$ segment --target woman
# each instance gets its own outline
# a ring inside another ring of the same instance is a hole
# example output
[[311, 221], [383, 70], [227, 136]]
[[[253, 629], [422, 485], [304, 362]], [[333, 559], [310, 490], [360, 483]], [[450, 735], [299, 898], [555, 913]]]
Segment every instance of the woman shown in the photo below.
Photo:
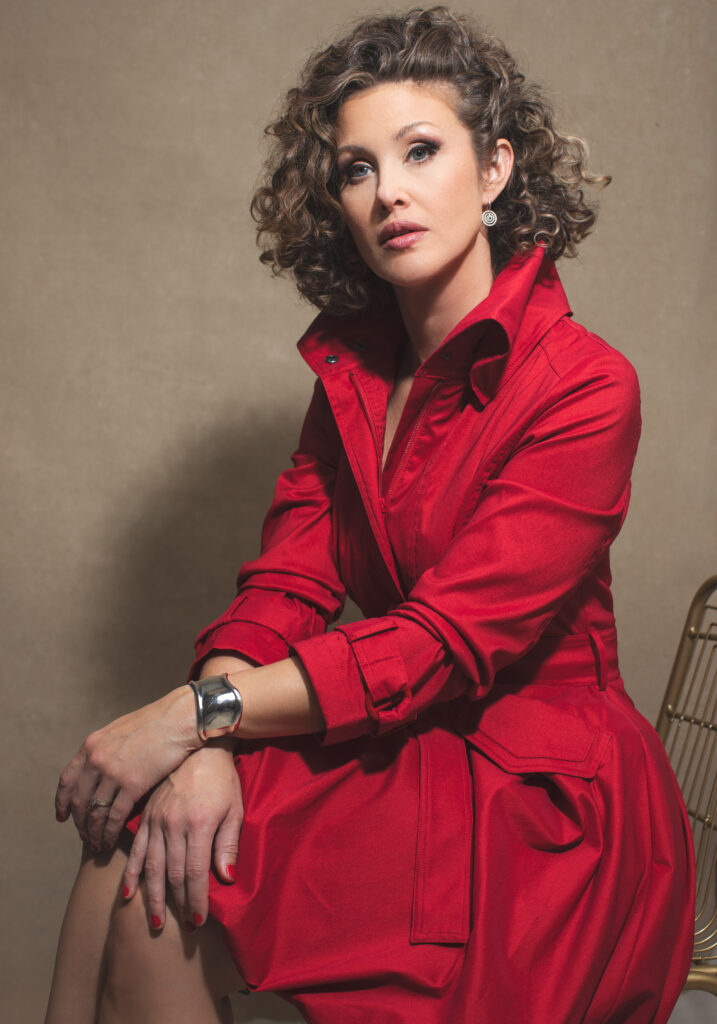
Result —
[[[583, 143], [554, 129], [549, 109], [498, 41], [481, 36], [444, 8], [363, 20], [350, 35], [312, 58], [271, 131], [276, 143], [267, 182], [253, 200], [260, 232], [273, 240], [261, 259], [293, 272], [300, 291], [322, 311], [301, 340], [300, 352], [319, 377], [291, 469], [282, 474], [264, 527], [261, 557], [242, 566], [237, 599], [198, 639], [192, 683], [90, 735], [61, 776], [56, 805], [59, 820], [72, 816], [87, 846], [63, 927], [47, 1022], [231, 1021], [227, 994], [241, 984], [281, 992], [312, 1022], [666, 1022], [685, 976], [691, 949], [692, 856], [681, 800], [659, 741], [624, 693], [618, 670], [608, 550], [624, 519], [639, 428], [639, 395], [633, 370], [622, 356], [573, 321], [553, 261], [574, 248], [595, 222], [581, 189], [599, 181], [585, 170]], [[367, 618], [326, 633], [349, 592]]]

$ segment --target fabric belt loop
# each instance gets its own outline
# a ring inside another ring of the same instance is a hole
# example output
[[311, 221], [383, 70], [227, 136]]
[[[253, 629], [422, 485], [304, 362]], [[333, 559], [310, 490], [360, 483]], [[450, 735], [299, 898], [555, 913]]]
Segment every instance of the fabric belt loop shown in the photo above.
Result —
[[606, 689], [607, 685], [608, 671], [607, 654], [604, 642], [598, 631], [589, 630], [588, 634], [594, 654], [598, 685], [601, 691]]

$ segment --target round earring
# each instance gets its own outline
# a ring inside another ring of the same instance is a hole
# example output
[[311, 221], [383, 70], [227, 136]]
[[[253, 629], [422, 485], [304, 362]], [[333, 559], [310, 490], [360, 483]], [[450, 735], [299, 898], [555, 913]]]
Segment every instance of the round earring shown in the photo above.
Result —
[[485, 226], [489, 228], [494, 226], [497, 222], [497, 216], [495, 212], [490, 208], [490, 202], [488, 205], [488, 209], [483, 211], [482, 216], [482, 221]]

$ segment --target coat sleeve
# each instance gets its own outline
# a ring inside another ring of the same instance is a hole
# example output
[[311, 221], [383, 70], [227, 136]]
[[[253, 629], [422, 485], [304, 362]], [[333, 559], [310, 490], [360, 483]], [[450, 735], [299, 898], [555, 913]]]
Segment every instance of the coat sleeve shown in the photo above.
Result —
[[453, 538], [440, 561], [421, 576], [405, 601], [386, 616], [338, 627], [326, 635], [294, 642], [292, 647], [309, 674], [327, 723], [322, 742], [333, 742], [369, 732], [379, 734], [409, 722], [427, 705], [463, 694], [478, 700], [488, 694], [496, 673], [525, 654], [534, 645], [569, 596], [593, 570], [620, 529], [627, 510], [631, 471], [640, 431], [639, 390], [633, 369], [624, 358], [606, 346], [601, 354], [559, 376], [532, 423], [498, 471], [484, 483], [471, 515]]
[[266, 664], [288, 657], [292, 643], [322, 633], [341, 612], [346, 594], [335, 565], [331, 519], [332, 496], [340, 441], [337, 428], [322, 386], [318, 381], [301, 432], [298, 450], [292, 457], [293, 467], [279, 476], [273, 501], [262, 528], [262, 552], [260, 557], [243, 565], [238, 576], [238, 594], [226, 612], [202, 631], [196, 641], [196, 659], [192, 667], [192, 674], [209, 655], [220, 652], [238, 654], [258, 664]]

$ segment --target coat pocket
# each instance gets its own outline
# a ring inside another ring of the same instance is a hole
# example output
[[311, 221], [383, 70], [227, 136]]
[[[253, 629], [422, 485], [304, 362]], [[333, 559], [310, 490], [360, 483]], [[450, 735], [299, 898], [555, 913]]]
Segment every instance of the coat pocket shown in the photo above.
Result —
[[611, 734], [589, 723], [574, 712], [536, 694], [520, 695], [507, 693], [477, 704], [469, 713], [457, 717], [453, 725], [467, 741], [507, 772], [512, 774], [553, 773], [588, 779], [594, 778], [602, 762], [611, 739]]
[[[605, 811], [597, 772], [608, 759], [612, 735], [604, 730], [599, 717], [586, 708], [585, 719], [563, 703], [553, 687], [550, 699], [535, 690], [525, 694], [492, 694], [470, 722], [471, 708], [459, 725], [470, 748], [475, 792], [476, 863], [480, 872], [488, 870], [493, 878], [515, 870], [539, 888], [543, 883], [548, 892], [564, 872], [575, 872], [584, 878], [596, 870], [604, 847]], [[479, 883], [478, 905], [483, 907], [486, 896]], [[496, 862], [496, 850], [502, 851]]]

